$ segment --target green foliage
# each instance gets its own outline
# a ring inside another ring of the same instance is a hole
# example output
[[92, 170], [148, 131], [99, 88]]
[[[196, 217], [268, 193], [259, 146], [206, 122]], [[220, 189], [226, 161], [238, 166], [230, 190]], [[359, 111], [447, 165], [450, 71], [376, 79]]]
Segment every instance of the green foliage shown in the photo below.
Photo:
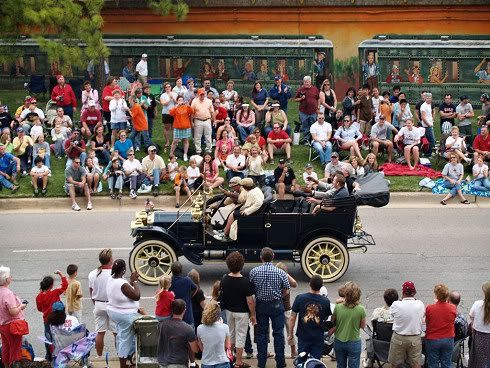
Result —
[[348, 81], [352, 84], [356, 83], [355, 82], [355, 77], [359, 70], [359, 59], [357, 56], [353, 56], [348, 59], [342, 60], [335, 59], [334, 62], [335, 80], [343, 79]]
[[188, 5], [184, 1], [180, 0], [174, 3], [172, 0], [148, 0], [149, 6], [156, 14], [158, 14], [166, 16], [172, 14], [174, 14], [177, 20], [181, 21], [185, 19], [189, 10]]

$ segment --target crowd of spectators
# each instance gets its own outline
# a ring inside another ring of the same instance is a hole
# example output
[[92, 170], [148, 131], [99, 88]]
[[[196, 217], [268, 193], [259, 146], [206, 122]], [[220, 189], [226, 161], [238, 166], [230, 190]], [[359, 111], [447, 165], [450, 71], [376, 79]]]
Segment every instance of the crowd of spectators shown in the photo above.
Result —
[[[46, 195], [51, 173], [51, 154], [59, 160], [66, 156], [65, 189], [72, 199], [72, 208], [78, 212], [80, 208], [75, 200], [76, 193], [85, 194], [88, 202], [87, 209], [92, 208], [91, 195], [101, 191], [106, 180], [111, 198], [120, 198], [123, 194], [122, 188], [128, 185], [130, 198], [136, 198], [138, 193], [151, 193], [158, 195], [160, 182], [173, 181], [175, 189], [190, 195], [199, 184], [212, 189], [221, 186], [223, 178], [250, 176], [260, 187], [266, 182], [280, 187], [280, 196], [309, 185], [310, 180], [296, 180], [290, 165], [293, 161], [293, 132], [302, 132], [303, 143], [309, 145], [326, 169], [323, 181], [327, 180], [333, 152], [345, 153], [349, 162], [341, 160], [345, 177], [353, 177], [380, 170], [377, 161], [386, 153], [386, 162], [405, 162], [410, 170], [416, 170], [421, 156], [430, 157], [434, 154], [436, 142], [434, 131], [435, 113], [439, 109], [441, 131], [439, 151], [449, 162], [443, 172], [445, 185], [450, 191], [450, 196], [459, 195], [461, 203], [468, 203], [459, 192], [463, 180], [460, 163], [473, 166], [475, 185], [481, 190], [490, 190], [487, 162], [490, 158], [490, 138], [487, 131], [490, 118], [490, 100], [488, 94], [481, 95], [482, 113], [477, 116], [467, 96], [461, 96], [457, 105], [453, 103], [451, 94], [446, 94], [442, 103], [437, 107], [430, 92], [423, 91], [419, 102], [412, 108], [400, 86], [394, 86], [392, 92], [364, 85], [357, 90], [349, 88], [343, 100], [335, 92], [327, 78], [318, 89], [308, 75], [303, 78], [303, 84], [294, 92], [278, 74], [269, 90], [259, 80], [254, 83], [250, 94], [240, 95], [234, 89], [233, 80], [228, 81], [224, 92], [216, 91], [210, 79], [204, 79], [199, 89], [194, 79], [177, 78], [174, 85], [164, 82], [161, 95], [153, 96], [148, 82], [147, 55], [143, 54], [135, 69], [131, 65], [125, 66], [125, 76], [131, 78], [107, 76], [106, 85], [101, 94], [87, 81], [83, 85], [79, 123], [74, 118], [78, 102], [71, 87], [60, 74], [51, 94], [51, 102], [54, 112], [44, 111], [38, 106], [36, 98], [27, 96], [24, 103], [11, 115], [7, 106], [0, 106], [0, 119], [2, 134], [0, 140], [0, 185], [15, 192], [19, 187], [19, 176], [31, 176], [34, 195]], [[153, 142], [153, 125], [158, 103], [162, 106], [163, 147]], [[288, 105], [292, 98], [299, 106], [299, 126], [293, 127], [287, 116]], [[272, 176], [265, 165], [275, 163], [276, 155], [284, 155], [285, 166], [280, 164]], [[168, 153], [168, 160], [176, 164], [175, 155], [182, 158], [185, 166], [168, 169], [162, 156]], [[128, 157], [139, 151], [147, 152], [146, 165], [141, 165], [138, 159]], [[194, 146], [194, 167], [189, 149], [191, 138]], [[479, 132], [473, 140], [474, 124]], [[289, 171], [289, 175], [280, 175], [284, 169]], [[355, 170], [350, 162], [358, 164]], [[271, 180], [263, 180], [267, 174]]]
[[[199, 286], [200, 278], [197, 270], [190, 270], [186, 276], [179, 261], [171, 264], [172, 276], [162, 275], [155, 297], [155, 309], [149, 313], [139, 306], [141, 295], [135, 271], [126, 280], [126, 262], [121, 259], [113, 260], [111, 248], [102, 250], [99, 255], [100, 266], [89, 273], [89, 295], [93, 302], [95, 326], [86, 326], [96, 333], [96, 352], [99, 357], [103, 356], [105, 332], [109, 331], [114, 333], [121, 368], [127, 368], [136, 348], [133, 322], [142, 315], [151, 314], [159, 320], [159, 333], [157, 357], [159, 364], [178, 368], [197, 366], [196, 357], [200, 357], [203, 368], [229, 368], [231, 362], [235, 368], [251, 367], [245, 360], [253, 356], [253, 341], [256, 345], [258, 368], [264, 368], [269, 357], [274, 356], [276, 367], [286, 367], [285, 345], [289, 345], [292, 358], [303, 351], [320, 360], [324, 353], [326, 335], [333, 335], [337, 367], [359, 367], [362, 347], [361, 332], [368, 322], [388, 324], [393, 332], [389, 349], [388, 361], [394, 366], [407, 364], [414, 368], [420, 367], [424, 362], [423, 353], [428, 367], [450, 368], [454, 346], [469, 337], [469, 368], [487, 367], [490, 362], [490, 281], [482, 285], [483, 299], [475, 301], [470, 310], [468, 318], [457, 309], [462, 296], [441, 283], [434, 286], [434, 300], [427, 305], [417, 298], [414, 282], [408, 281], [403, 283], [400, 297], [396, 289], [390, 288], [384, 292], [385, 305], [374, 309], [369, 320], [361, 300], [361, 289], [356, 283], [348, 281], [339, 288], [337, 297], [330, 298], [320, 276], [313, 276], [309, 282], [309, 290], [296, 296], [293, 301], [290, 297], [290, 289], [298, 285], [282, 263], [273, 264], [274, 252], [269, 248], [263, 248], [259, 256], [262, 264], [252, 269], [248, 276], [242, 274], [245, 259], [240, 252], [231, 252], [225, 260], [229, 272], [213, 284], [210, 299]], [[83, 322], [82, 305], [83, 291], [77, 277], [78, 267], [72, 264], [67, 267], [68, 277], [57, 270], [61, 283], [57, 287], [52, 276], [45, 276], [40, 284], [40, 290], [36, 298], [36, 307], [42, 315], [46, 342], [55, 341], [54, 336], [60, 328], [69, 333]], [[8, 267], [0, 266], [0, 332], [2, 340], [2, 362], [7, 368], [19, 361], [22, 339], [15, 328], [25, 319], [24, 313], [27, 303], [14, 294], [10, 288], [12, 276]], [[367, 354], [361, 365], [366, 368], [373, 364], [372, 348], [367, 343]], [[47, 343], [45, 360], [53, 361], [57, 347]], [[273, 344], [274, 355], [268, 352], [268, 342]]]

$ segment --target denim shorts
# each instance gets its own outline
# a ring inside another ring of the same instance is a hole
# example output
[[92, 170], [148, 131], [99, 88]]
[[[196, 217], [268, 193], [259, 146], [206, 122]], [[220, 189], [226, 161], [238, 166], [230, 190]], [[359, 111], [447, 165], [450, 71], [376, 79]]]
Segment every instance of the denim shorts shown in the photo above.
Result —
[[123, 130], [127, 129], [127, 122], [111, 122], [111, 129], [114, 130]]

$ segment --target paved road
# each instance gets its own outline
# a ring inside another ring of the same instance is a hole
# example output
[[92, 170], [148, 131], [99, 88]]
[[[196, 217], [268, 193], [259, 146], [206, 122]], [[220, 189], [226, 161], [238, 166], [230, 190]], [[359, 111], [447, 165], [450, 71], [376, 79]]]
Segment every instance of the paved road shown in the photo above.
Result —
[[[360, 210], [365, 230], [374, 235], [377, 242], [366, 254], [352, 254], [349, 268], [342, 280], [327, 286], [332, 297], [341, 283], [350, 280], [358, 282], [363, 290], [362, 301], [370, 313], [374, 308], [383, 304], [382, 295], [385, 288], [390, 287], [400, 288], [404, 280], [411, 279], [418, 288], [418, 297], [427, 303], [433, 299], [432, 289], [435, 284], [441, 282], [447, 283], [451, 289], [461, 290], [463, 297], [462, 308], [466, 313], [475, 299], [480, 298], [480, 286], [483, 281], [490, 279], [490, 257], [488, 219], [488, 210], [480, 208], [463, 208], [400, 209], [382, 209], [364, 208]], [[41, 314], [35, 310], [35, 299], [42, 277], [59, 269], [64, 272], [68, 263], [76, 263], [79, 267], [79, 276], [85, 295], [88, 295], [87, 274], [98, 265], [97, 256], [100, 248], [112, 246], [116, 258], [127, 259], [132, 242], [129, 232], [129, 223], [135, 211], [103, 212], [91, 212], [83, 211], [79, 213], [20, 213], [10, 212], [2, 217], [0, 224], [2, 243], [0, 247], [0, 263], [12, 267], [14, 280], [11, 288], [21, 297], [29, 300], [27, 318], [31, 327], [31, 336], [41, 336]], [[225, 263], [214, 263], [197, 268], [201, 274], [202, 287], [206, 294], [210, 294], [212, 282], [221, 278], [226, 269]], [[292, 292], [293, 296], [308, 289], [307, 280], [298, 265], [289, 264], [290, 272], [299, 282], [299, 287]], [[143, 286], [143, 306], [152, 312], [154, 303], [151, 298], [155, 288]], [[84, 300], [83, 317], [88, 326], [93, 326], [91, 300]], [[33, 341], [37, 352], [42, 353], [41, 342]], [[189, 263], [184, 263], [186, 271], [192, 267]], [[247, 271], [253, 266], [248, 264]]]

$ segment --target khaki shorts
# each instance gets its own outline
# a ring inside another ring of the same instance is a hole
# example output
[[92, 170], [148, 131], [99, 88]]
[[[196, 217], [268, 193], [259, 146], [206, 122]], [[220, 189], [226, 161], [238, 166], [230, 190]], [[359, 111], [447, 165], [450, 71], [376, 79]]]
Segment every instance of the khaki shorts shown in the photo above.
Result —
[[117, 331], [115, 324], [109, 317], [106, 308], [106, 303], [96, 302], [95, 306], [94, 311], [95, 332], [103, 332], [110, 331], [114, 333]]
[[231, 312], [226, 310], [227, 323], [229, 327], [230, 331], [230, 337], [231, 343], [235, 345], [238, 348], [244, 348], [245, 346], [246, 337], [249, 323], [249, 313], [243, 313]]
[[399, 365], [403, 363], [407, 363], [412, 366], [415, 364], [420, 364], [420, 362], [422, 351], [422, 341], [420, 335], [411, 336], [407, 336], [399, 335], [394, 332], [391, 339], [388, 359], [389, 363], [395, 366]]

